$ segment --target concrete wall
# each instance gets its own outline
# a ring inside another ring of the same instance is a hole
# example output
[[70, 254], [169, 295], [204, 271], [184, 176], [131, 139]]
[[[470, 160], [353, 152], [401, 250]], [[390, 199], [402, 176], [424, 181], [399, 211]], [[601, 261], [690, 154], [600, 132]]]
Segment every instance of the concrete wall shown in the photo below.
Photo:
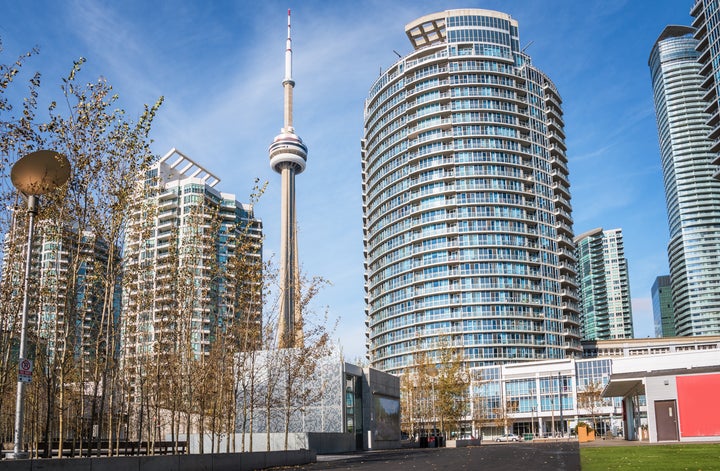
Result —
[[718, 366], [718, 350], [705, 350], [703, 351], [691, 351], [676, 353], [661, 354], [642, 356], [634, 356], [623, 358], [612, 358], [612, 374], [647, 372], [663, 370], [678, 369], [689, 369], [694, 368]]
[[[365, 368], [363, 379], [363, 426], [364, 432], [363, 443], [364, 449], [369, 450], [389, 449], [400, 448], [400, 419], [399, 412], [400, 390], [400, 378], [372, 368]], [[377, 418], [380, 411], [376, 409], [375, 399], [380, 397], [397, 401], [398, 411], [397, 422], [392, 433], [388, 433], [387, 423], [381, 423]], [[379, 430], [380, 426], [386, 428], [380, 434]], [[393, 438], [388, 438], [390, 434]]]
[[308, 437], [309, 449], [315, 451], [319, 454], [327, 454], [351, 452], [356, 451], [356, 443], [354, 434], [346, 433], [307, 433]]
[[[268, 437], [266, 433], [245, 433], [244, 438], [245, 444], [244, 451], [250, 451], [251, 437], [252, 434], [252, 452], [280, 451], [285, 451], [285, 433], [270, 433], [269, 440], [270, 445], [268, 450]], [[298, 450], [309, 449], [308, 439], [306, 433], [288, 433], [288, 450]], [[198, 434], [191, 434], [188, 441], [191, 455], [200, 453], [199, 441], [200, 439]], [[215, 449], [222, 453], [226, 450], [228, 437], [224, 436], [216, 440]], [[212, 450], [212, 441], [210, 436], [206, 435], [203, 438], [203, 449], [204, 453], [210, 453]], [[243, 437], [243, 433], [235, 433], [235, 445], [234, 450], [238, 452], [242, 450]], [[185, 435], [180, 435], [179, 440], [185, 440]]]
[[[355, 435], [348, 433], [321, 433], [289, 433], [287, 450], [312, 450], [319, 454], [342, 453], [356, 451]], [[270, 433], [270, 450], [267, 449], [267, 433], [254, 433], [252, 437], [252, 452], [285, 451], [285, 433]], [[191, 454], [199, 454], [199, 438], [198, 434], [192, 434], [189, 441]], [[241, 450], [243, 437], [241, 433], [236, 433], [235, 438], [235, 450]], [[206, 436], [204, 440], [204, 452], [208, 452], [212, 449], [210, 437]], [[227, 436], [219, 440], [221, 454], [226, 448]], [[250, 450], [250, 434], [246, 433], [244, 438], [245, 442], [245, 450]], [[180, 438], [185, 440], [184, 436]]]
[[157, 471], [250, 471], [273, 467], [292, 466], [316, 462], [316, 452], [308, 450], [293, 450], [295, 451], [215, 454], [191, 455], [145, 456], [90, 458], [48, 459], [8, 461], [4, 459], [0, 464], [1, 469], [11, 471]]

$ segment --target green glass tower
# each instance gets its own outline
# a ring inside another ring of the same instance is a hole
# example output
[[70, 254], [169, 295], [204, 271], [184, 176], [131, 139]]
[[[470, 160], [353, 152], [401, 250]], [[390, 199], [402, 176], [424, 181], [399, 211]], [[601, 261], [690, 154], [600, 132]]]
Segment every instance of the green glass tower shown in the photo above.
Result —
[[580, 304], [581, 330], [584, 340], [604, 340], [633, 338], [632, 314], [627, 260], [624, 255], [624, 247], [621, 229], [605, 230], [598, 228], [578, 235], [575, 239], [577, 246], [579, 297]]
[[655, 334], [656, 337], [671, 337], [675, 336], [674, 318], [673, 311], [673, 301], [671, 283], [671, 279], [669, 275], [664, 275], [656, 278], [651, 290], [652, 299]]

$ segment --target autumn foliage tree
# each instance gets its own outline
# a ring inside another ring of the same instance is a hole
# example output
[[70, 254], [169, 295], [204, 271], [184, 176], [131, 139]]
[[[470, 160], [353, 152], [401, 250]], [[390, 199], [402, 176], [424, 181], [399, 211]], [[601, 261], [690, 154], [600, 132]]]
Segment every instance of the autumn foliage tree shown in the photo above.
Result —
[[437, 356], [432, 356], [424, 351], [417, 353], [412, 368], [401, 377], [401, 417], [403, 430], [410, 435], [439, 432], [446, 436], [459, 432], [463, 421], [470, 415], [471, 409], [469, 398], [470, 374], [463, 366], [461, 354], [451, 343], [450, 338], [440, 337], [437, 341]]

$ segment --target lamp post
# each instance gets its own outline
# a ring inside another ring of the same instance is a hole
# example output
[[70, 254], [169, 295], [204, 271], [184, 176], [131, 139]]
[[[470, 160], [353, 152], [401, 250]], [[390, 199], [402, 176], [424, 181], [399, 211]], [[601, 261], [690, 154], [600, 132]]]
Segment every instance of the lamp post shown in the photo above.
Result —
[[564, 430], [563, 407], [562, 400], [563, 396], [562, 391], [562, 379], [561, 374], [562, 373], [558, 372], [558, 389], [559, 401], [560, 429], [560, 433], [561, 437], [564, 436]]
[[[16, 189], [26, 196], [27, 200], [28, 228], [25, 265], [24, 270], [23, 295], [18, 365], [26, 364], [31, 367], [25, 358], [25, 352], [27, 321], [29, 281], [30, 275], [34, 226], [34, 220], [38, 210], [38, 196], [53, 191], [66, 183], [70, 175], [70, 164], [65, 156], [56, 152], [48, 150], [39, 150], [31, 153], [23, 157], [14, 164], [11, 170], [11, 180]], [[23, 450], [24, 390], [26, 379], [18, 374], [13, 452], [6, 455], [7, 459], [24, 459], [29, 456]], [[26, 371], [27, 367], [18, 366]]]
[[535, 390], [532, 386], [529, 391], [531, 399], [531, 431], [534, 438], [535, 436], [535, 415], [537, 407], [537, 399]]

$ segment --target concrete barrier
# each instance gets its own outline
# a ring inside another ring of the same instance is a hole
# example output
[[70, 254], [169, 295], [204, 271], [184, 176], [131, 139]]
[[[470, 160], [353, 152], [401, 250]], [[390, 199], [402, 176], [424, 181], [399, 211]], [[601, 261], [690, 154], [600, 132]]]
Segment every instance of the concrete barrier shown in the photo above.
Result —
[[87, 458], [8, 460], [0, 461], [0, 469], [11, 471], [194, 471], [249, 471], [273, 467], [301, 465], [316, 462], [316, 452], [312, 450], [291, 450], [285, 451], [235, 453], [148, 456], [99, 457]]
[[482, 440], [479, 438], [475, 438], [471, 439], [457, 439], [455, 442], [455, 447], [479, 446], [481, 446]]

